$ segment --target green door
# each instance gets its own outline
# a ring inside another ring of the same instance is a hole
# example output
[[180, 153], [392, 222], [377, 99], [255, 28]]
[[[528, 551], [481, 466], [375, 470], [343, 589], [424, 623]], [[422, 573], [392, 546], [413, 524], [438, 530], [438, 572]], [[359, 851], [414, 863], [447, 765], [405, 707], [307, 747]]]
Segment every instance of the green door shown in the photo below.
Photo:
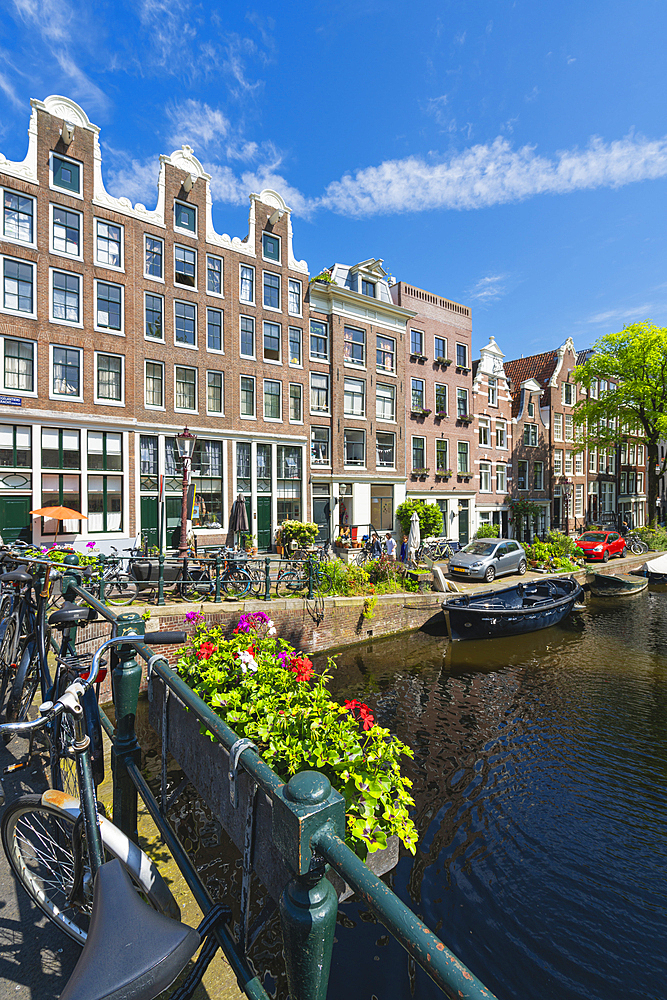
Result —
[[166, 509], [166, 520], [165, 549], [171, 548], [178, 549], [180, 544], [182, 504], [182, 496], [178, 497], [174, 496], [167, 496], [165, 505]]
[[157, 547], [159, 543], [158, 497], [141, 497], [140, 509], [141, 515], [141, 537], [147, 540], [149, 547]]
[[28, 543], [32, 541], [32, 531], [30, 513], [32, 496], [12, 496], [0, 497], [0, 534], [5, 545], [9, 545], [19, 539]]
[[469, 541], [469, 500], [463, 500], [459, 502], [459, 518], [458, 522], [459, 528], [459, 542], [461, 546], [467, 545]]
[[270, 548], [272, 543], [271, 532], [271, 499], [268, 497], [257, 497], [257, 544], [259, 549], [266, 550]]

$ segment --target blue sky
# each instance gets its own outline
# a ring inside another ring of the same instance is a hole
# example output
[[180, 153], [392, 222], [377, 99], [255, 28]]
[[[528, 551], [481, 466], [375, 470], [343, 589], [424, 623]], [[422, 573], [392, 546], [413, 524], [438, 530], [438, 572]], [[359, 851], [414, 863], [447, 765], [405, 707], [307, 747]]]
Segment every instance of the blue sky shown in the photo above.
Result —
[[247, 232], [248, 192], [278, 188], [294, 210], [295, 252], [315, 273], [328, 264], [381, 257], [392, 275], [472, 307], [475, 354], [492, 333], [509, 358], [553, 348], [571, 334], [580, 349], [625, 324], [648, 317], [667, 326], [667, 238], [666, 5], [660, 0], [621, 2], [467, 0], [405, 4], [392, 1], [220, 4], [150, 0], [76, 3], [72, 0], [5, 0], [0, 17], [0, 151], [9, 159], [24, 158], [30, 98], [61, 94], [76, 100], [102, 129], [105, 183], [109, 191], [155, 207], [158, 157], [188, 141], [213, 177], [214, 219], [217, 230], [242, 237]]

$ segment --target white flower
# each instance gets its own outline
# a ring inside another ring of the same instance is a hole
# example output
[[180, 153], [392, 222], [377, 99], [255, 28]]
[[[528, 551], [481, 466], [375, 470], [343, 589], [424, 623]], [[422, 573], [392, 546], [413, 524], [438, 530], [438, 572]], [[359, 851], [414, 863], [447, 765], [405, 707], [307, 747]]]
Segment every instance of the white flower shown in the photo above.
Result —
[[245, 673], [249, 671], [254, 672], [258, 670], [258, 666], [252, 654], [248, 651], [241, 651], [238, 655], [242, 672]]
[[273, 636], [277, 634], [277, 630], [275, 626], [273, 625], [272, 624], [268, 630], [268, 634], [269, 636]]

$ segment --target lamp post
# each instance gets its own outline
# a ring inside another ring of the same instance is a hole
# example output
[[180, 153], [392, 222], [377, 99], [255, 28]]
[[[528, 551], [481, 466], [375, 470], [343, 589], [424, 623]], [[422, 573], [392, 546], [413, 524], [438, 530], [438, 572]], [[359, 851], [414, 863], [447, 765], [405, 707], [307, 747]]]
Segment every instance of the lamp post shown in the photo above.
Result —
[[197, 438], [190, 432], [186, 426], [183, 432], [175, 437], [179, 456], [183, 462], [182, 504], [181, 513], [181, 530], [179, 548], [179, 558], [185, 559], [187, 555], [187, 509], [188, 477], [189, 467], [191, 463]]
[[565, 531], [566, 535], [569, 535], [569, 502], [573, 487], [572, 482], [564, 475], [559, 478], [559, 482], [564, 500], [565, 526]]

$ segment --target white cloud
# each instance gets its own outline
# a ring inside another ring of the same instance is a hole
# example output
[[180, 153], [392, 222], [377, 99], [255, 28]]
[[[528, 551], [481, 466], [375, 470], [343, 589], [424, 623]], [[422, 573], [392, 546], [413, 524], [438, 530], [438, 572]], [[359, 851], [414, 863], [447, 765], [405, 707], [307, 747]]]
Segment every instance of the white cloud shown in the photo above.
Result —
[[167, 111], [167, 116], [174, 128], [168, 140], [177, 147], [186, 142], [196, 148], [199, 145], [206, 147], [210, 145], [219, 143], [228, 135], [230, 127], [229, 120], [221, 110], [211, 108], [208, 104], [192, 99], [188, 99], [180, 103], [171, 105]]
[[483, 276], [466, 292], [467, 298], [484, 304], [499, 299], [504, 295], [506, 290], [503, 283], [509, 275], [503, 274]]
[[600, 324], [606, 324], [611, 321], [618, 322], [629, 319], [638, 322], [643, 318], [656, 311], [656, 307], [655, 303], [648, 303], [637, 307], [629, 308], [621, 307], [596, 314], [590, 317], [586, 322], [591, 325]]
[[128, 153], [105, 145], [104, 149], [105, 159], [104, 181], [106, 189], [116, 197], [128, 197], [133, 203], [141, 202], [150, 210], [155, 208], [157, 201], [157, 184], [159, 172], [159, 157], [150, 157], [144, 160], [133, 159]]
[[318, 204], [336, 212], [357, 217], [438, 209], [475, 209], [522, 200], [540, 194], [561, 194], [600, 187], [618, 187], [634, 182], [667, 176], [667, 137], [655, 140], [633, 135], [608, 143], [597, 137], [592, 138], [587, 148], [561, 151], [552, 158], [538, 155], [532, 145], [515, 150], [505, 138], [499, 137], [491, 144], [473, 146], [439, 164], [433, 165], [416, 156], [384, 162], [378, 166], [364, 168], [329, 184]]
[[251, 191], [258, 193], [265, 188], [277, 190], [296, 214], [302, 217], [310, 216], [314, 208], [313, 203], [289, 183], [282, 174], [278, 173], [275, 167], [269, 164], [261, 165], [253, 171], [245, 171], [239, 176], [228, 166], [209, 162], [204, 168], [212, 175], [211, 187], [214, 200], [236, 204], [245, 204]]

